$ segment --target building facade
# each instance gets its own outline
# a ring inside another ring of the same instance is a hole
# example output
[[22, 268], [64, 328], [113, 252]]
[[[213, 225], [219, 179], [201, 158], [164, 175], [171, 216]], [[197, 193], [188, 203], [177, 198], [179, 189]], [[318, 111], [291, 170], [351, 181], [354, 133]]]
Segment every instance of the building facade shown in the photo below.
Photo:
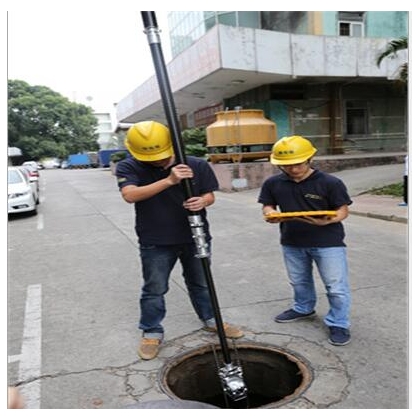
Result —
[[96, 130], [97, 137], [97, 141], [99, 145], [100, 150], [108, 149], [112, 149], [118, 146], [118, 140], [115, 134], [114, 128], [115, 124], [113, 117], [111, 112], [104, 111], [102, 112], [98, 111], [94, 111], [94, 115], [98, 122]]
[[[298, 133], [312, 140], [321, 154], [373, 151], [405, 151], [407, 146], [407, 132], [408, 104], [406, 86], [398, 82], [399, 67], [408, 60], [408, 51], [402, 51], [393, 59], [384, 59], [379, 67], [375, 61], [390, 41], [408, 35], [409, 13], [401, 11], [381, 12], [370, 11], [344, 12], [337, 11], [309, 12], [196, 12], [169, 12], [168, 19], [172, 53], [174, 57], [167, 67], [178, 115], [182, 128], [206, 126], [215, 121], [215, 112], [238, 108], [263, 110], [266, 117], [276, 124], [279, 137]], [[117, 120], [122, 123], [132, 123], [151, 118], [166, 123], [155, 75], [117, 104]]]

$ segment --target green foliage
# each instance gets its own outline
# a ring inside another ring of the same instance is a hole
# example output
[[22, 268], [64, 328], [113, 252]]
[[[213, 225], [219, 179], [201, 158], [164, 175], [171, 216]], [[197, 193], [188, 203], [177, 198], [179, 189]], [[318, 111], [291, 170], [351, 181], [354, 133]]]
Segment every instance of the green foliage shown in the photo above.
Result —
[[207, 154], [206, 139], [206, 133], [205, 128], [194, 128], [190, 129], [187, 129], [182, 132], [182, 136], [185, 148], [186, 155], [201, 157], [205, 156]]
[[110, 161], [114, 162], [115, 163], [124, 159], [127, 157], [127, 152], [125, 151], [119, 151], [110, 155]]
[[[384, 51], [378, 56], [377, 61], [377, 66], [380, 66], [382, 60], [386, 58], [395, 56], [399, 51], [403, 50], [408, 49], [408, 37], [401, 37], [401, 38], [390, 41], [387, 45]], [[404, 63], [400, 68], [399, 78], [401, 82], [407, 83], [408, 79], [408, 63]]]
[[368, 193], [375, 195], [388, 195], [396, 197], [402, 197], [403, 195], [403, 182], [392, 184], [386, 186], [369, 190]]
[[44, 86], [31, 86], [22, 80], [8, 80], [8, 146], [21, 148], [25, 160], [38, 160], [44, 157], [54, 156], [60, 158], [65, 158], [70, 154], [89, 151], [96, 151], [99, 147], [96, 134], [97, 120], [91, 108], [70, 101], [66, 98]]

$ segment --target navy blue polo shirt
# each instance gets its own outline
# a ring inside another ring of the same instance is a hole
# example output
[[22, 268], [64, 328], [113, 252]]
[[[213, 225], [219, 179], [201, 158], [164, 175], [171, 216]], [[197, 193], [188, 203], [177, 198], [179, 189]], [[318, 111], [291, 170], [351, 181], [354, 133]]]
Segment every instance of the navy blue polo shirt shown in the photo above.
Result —
[[[345, 204], [350, 205], [352, 201], [343, 182], [337, 177], [315, 169], [309, 177], [300, 182], [295, 182], [283, 172], [269, 177], [263, 184], [257, 201], [264, 205], [271, 205], [277, 208], [282, 212], [309, 211], [318, 210], [335, 210]], [[302, 247], [325, 247], [344, 246], [344, 228], [341, 222], [331, 224], [323, 226], [316, 226], [308, 223], [295, 221], [280, 223], [281, 244]]]
[[[135, 215], [136, 219], [135, 228], [140, 244], [157, 245], [172, 245], [190, 243], [194, 242], [188, 220], [188, 211], [184, 209], [185, 194], [181, 184], [170, 187], [149, 199], [135, 203]], [[170, 169], [158, 168], [129, 156], [117, 164], [116, 176], [119, 189], [127, 185], [144, 186], [168, 177]], [[210, 166], [205, 160], [188, 156], [185, 163], [193, 170], [194, 176], [191, 180], [193, 197], [218, 190], [219, 186], [213, 171]], [[208, 222], [206, 216], [206, 212], [204, 208], [200, 213], [206, 234], [207, 240], [211, 239]]]

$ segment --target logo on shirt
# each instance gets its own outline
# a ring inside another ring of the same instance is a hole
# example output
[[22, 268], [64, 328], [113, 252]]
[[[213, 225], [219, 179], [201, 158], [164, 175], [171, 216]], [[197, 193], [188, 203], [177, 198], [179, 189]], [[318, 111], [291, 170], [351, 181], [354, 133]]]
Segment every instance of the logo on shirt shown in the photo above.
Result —
[[315, 200], [322, 200], [324, 199], [320, 196], [315, 194], [313, 194], [308, 193], [303, 196], [306, 198], [307, 198]]
[[118, 177], [120, 178], [117, 178], [118, 183], [124, 182], [127, 181], [127, 178], [123, 177]]

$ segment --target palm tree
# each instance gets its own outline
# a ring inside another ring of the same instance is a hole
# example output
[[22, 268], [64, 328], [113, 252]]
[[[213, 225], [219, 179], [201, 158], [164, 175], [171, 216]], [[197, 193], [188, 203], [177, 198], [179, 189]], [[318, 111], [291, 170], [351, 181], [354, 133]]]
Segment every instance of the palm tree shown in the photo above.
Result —
[[[402, 37], [395, 40], [390, 41], [387, 45], [385, 50], [378, 56], [377, 61], [377, 65], [379, 66], [383, 59], [388, 57], [392, 55], [395, 56], [397, 52], [403, 50], [408, 49], [408, 37]], [[408, 63], [404, 63], [404, 64], [400, 66], [399, 78], [402, 82], [407, 83], [408, 79]]]

